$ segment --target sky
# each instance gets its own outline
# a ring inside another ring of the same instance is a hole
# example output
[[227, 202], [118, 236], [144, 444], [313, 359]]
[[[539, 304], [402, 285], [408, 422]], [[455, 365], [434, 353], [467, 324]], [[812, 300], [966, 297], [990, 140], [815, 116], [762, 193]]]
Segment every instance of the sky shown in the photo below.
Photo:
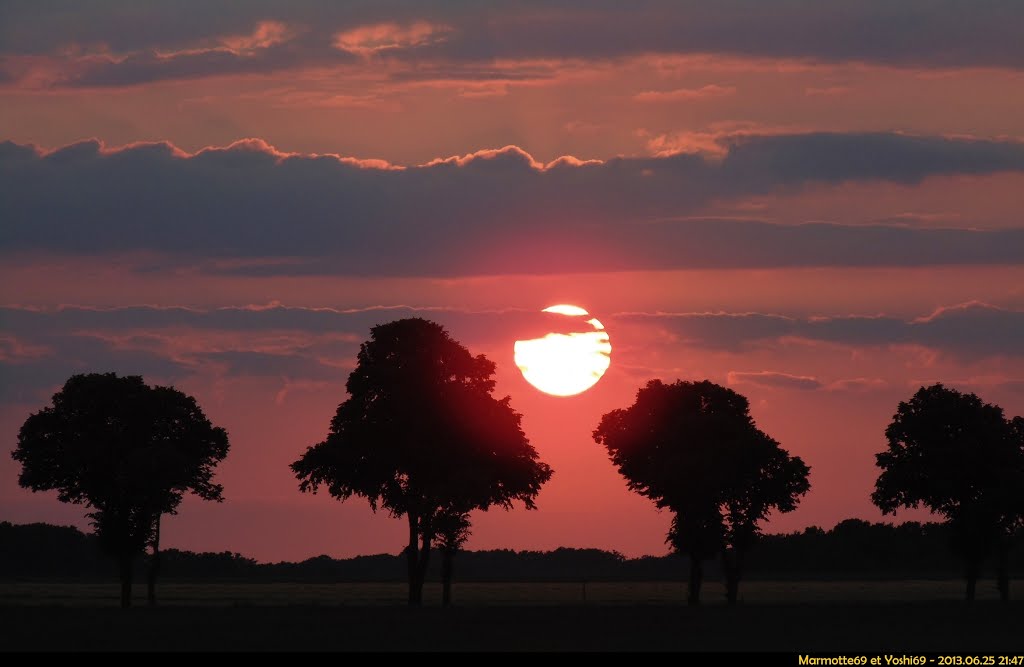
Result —
[[[765, 530], [782, 533], [853, 517], [882, 520], [870, 501], [886, 427], [901, 400], [937, 380], [1024, 415], [1024, 4], [1008, 0], [833, 0], [454, 2], [294, 0], [290, 2], [6, 0], [0, 9], [0, 450], [13, 450], [20, 425], [74, 373], [116, 371], [194, 394], [211, 420], [229, 431], [232, 450], [217, 472], [227, 501], [219, 505], [190, 500], [162, 528], [164, 545], [206, 551], [238, 551], [265, 561], [400, 551], [404, 524], [353, 500], [301, 493], [288, 465], [325, 436], [360, 344], [374, 325], [413, 315], [438, 321], [468, 348], [497, 362], [497, 395], [510, 395], [532, 445], [556, 473], [537, 498], [538, 509], [474, 513], [469, 549], [599, 547], [632, 556], [663, 553], [670, 516], [630, 491], [591, 436], [603, 413], [628, 406], [646, 380], [710, 379], [748, 396], [757, 425], [811, 466], [811, 489], [796, 512], [772, 517]], [[611, 367], [595, 388], [575, 397], [550, 397], [527, 384], [513, 362], [514, 341], [538, 334], [536, 312], [559, 302], [580, 305], [604, 323], [612, 344]], [[17, 487], [18, 464], [0, 455], [0, 520], [87, 525], [83, 509]]]

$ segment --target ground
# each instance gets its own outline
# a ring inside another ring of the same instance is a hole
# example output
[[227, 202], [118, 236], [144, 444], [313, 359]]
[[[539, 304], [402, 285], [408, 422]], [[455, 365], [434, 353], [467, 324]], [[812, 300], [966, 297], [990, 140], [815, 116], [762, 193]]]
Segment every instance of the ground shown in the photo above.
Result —
[[[988, 598], [971, 605], [955, 598], [959, 582], [751, 582], [745, 603], [733, 609], [723, 606], [717, 584], [706, 591], [709, 604], [695, 609], [682, 605], [680, 584], [587, 584], [587, 602], [582, 601], [583, 584], [465, 584], [457, 588], [458, 606], [409, 609], [402, 605], [400, 584], [265, 584], [169, 585], [162, 588], [164, 604], [157, 608], [116, 609], [116, 590], [107, 585], [0, 584], [0, 646], [3, 650], [50, 649], [104, 649], [379, 650], [408, 649], [467, 650], [760, 650], [798, 652], [976, 652], [994, 654], [1023, 653], [1024, 602], [1003, 604]], [[437, 591], [430, 587], [426, 596], [433, 601]], [[991, 599], [987, 586], [981, 592]]]

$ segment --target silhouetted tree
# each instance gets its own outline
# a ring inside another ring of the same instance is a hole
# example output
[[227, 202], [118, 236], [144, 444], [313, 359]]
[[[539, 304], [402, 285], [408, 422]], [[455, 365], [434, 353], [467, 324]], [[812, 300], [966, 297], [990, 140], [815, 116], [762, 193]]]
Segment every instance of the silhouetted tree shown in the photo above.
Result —
[[1003, 563], [1013, 535], [1020, 527], [1024, 516], [1024, 432], [1018, 419], [1007, 421], [1001, 407], [983, 402], [976, 394], [965, 394], [937, 384], [920, 388], [908, 402], [901, 402], [886, 432], [889, 449], [875, 456], [881, 471], [871, 500], [886, 513], [895, 513], [898, 508], [924, 506], [947, 519], [951, 529], [954, 549], [964, 560], [968, 600], [973, 600], [982, 563], [994, 550], [1000, 553], [1000, 591], [1005, 600], [1009, 595], [1009, 574]]
[[1012, 439], [1017, 445], [1019, 453], [1016, 457], [1017, 468], [1012, 467], [1006, 471], [1008, 479], [1004, 480], [1001, 486], [1006, 495], [1002, 502], [1006, 508], [1006, 518], [1003, 522], [1003, 529], [996, 546], [997, 556], [997, 584], [1001, 600], [1008, 603], [1010, 596], [1010, 552], [1015, 538], [1024, 528], [1024, 417], [1018, 416], [1009, 421]]
[[675, 513], [667, 539], [674, 549], [690, 557], [688, 603], [699, 604], [704, 561], [722, 552], [727, 574], [727, 595], [730, 602], [735, 602], [744, 559], [759, 531], [759, 524], [771, 510], [790, 512], [808, 488], [808, 467], [797, 457], [791, 457], [778, 443], [755, 427], [746, 397], [709, 381], [695, 382], [678, 381], [669, 386], [656, 379], [638, 391], [634, 404], [625, 410], [615, 410], [603, 416], [593, 438], [607, 448], [612, 461], [627, 480], [628, 487], [652, 499], [659, 508], [667, 508]]
[[687, 594], [687, 602], [691, 605], [699, 604], [704, 574], [703, 563], [713, 558], [723, 549], [724, 527], [720, 509], [713, 501], [706, 502], [691, 496], [685, 499], [676, 498], [674, 502], [684, 509], [675, 509], [670, 505], [665, 505], [675, 511], [666, 541], [675, 551], [686, 555], [689, 561], [689, 570]]
[[214, 467], [227, 456], [229, 446], [226, 430], [212, 426], [194, 398], [172, 387], [155, 386], [151, 391], [153, 429], [154, 437], [158, 442], [152, 453], [150, 474], [152, 482], [161, 490], [157, 497], [164, 501], [156, 513], [150, 543], [152, 551], [149, 565], [147, 585], [147, 598], [150, 605], [156, 604], [155, 585], [161, 566], [160, 533], [162, 513], [176, 514], [185, 493], [191, 493], [202, 499], [218, 502], [223, 502], [222, 485], [213, 482]]
[[435, 519], [448, 508], [483, 509], [495, 504], [509, 509], [517, 499], [531, 509], [541, 485], [551, 477], [551, 469], [540, 460], [520, 427], [521, 416], [510, 407], [510, 398], [493, 398], [495, 364], [482, 355], [473, 356], [438, 324], [419, 318], [409, 318], [373, 327], [370, 340], [362, 344], [355, 367], [346, 384], [350, 397], [340, 404], [325, 441], [312, 446], [292, 466], [303, 491], [315, 491], [323, 484], [331, 495], [342, 500], [354, 495], [365, 497], [374, 511], [380, 506], [394, 516], [406, 516], [410, 536], [406, 549], [410, 605], [421, 605], [423, 582], [436, 529]]
[[760, 533], [760, 524], [772, 510], [785, 513], [795, 510], [800, 498], [809, 490], [809, 468], [800, 457], [791, 456], [771, 437], [756, 428], [748, 437], [722, 444], [727, 461], [733, 475], [722, 504], [724, 527], [723, 571], [726, 579], [727, 599], [730, 605], [736, 603], [745, 559]]
[[193, 399], [171, 388], [146, 386], [141, 377], [110, 374], [73, 375], [53, 398], [53, 404], [30, 416], [22, 425], [13, 458], [22, 464], [19, 484], [34, 491], [57, 490], [59, 501], [85, 505], [93, 510], [89, 515], [103, 549], [116, 558], [119, 568], [122, 606], [130, 606], [134, 557], [153, 541], [160, 514], [175, 512], [183, 493], [190, 490], [206, 498], [220, 499], [221, 487], [212, 483], [213, 466], [225, 457], [229, 448], [225, 430], [212, 426]]
[[442, 606], [450, 606], [452, 598], [451, 591], [453, 576], [454, 559], [456, 555], [468, 539], [471, 533], [471, 526], [468, 513], [460, 512], [456, 510], [449, 510], [439, 513], [435, 518], [435, 528], [437, 536], [437, 542], [442, 555], [441, 571], [442, 587]]

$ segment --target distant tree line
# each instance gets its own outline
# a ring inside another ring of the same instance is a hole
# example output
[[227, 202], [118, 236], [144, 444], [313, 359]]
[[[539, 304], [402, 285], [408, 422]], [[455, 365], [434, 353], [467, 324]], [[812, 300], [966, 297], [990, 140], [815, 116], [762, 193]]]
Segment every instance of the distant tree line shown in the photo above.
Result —
[[[572, 569], [571, 579], [676, 578], [685, 568], [689, 603], [699, 604], [704, 575], [721, 576], [729, 604], [737, 603], [742, 578], [760, 573], [940, 573], [959, 564], [971, 600], [986, 563], [994, 563], [1001, 599], [1009, 599], [1011, 573], [1019, 563], [1010, 550], [1024, 528], [1024, 417], [1007, 418], [1000, 407], [938, 384], [922, 388], [899, 406], [885, 433], [888, 448], [875, 456], [880, 473], [870, 499], [886, 514], [920, 506], [945, 519], [942, 525], [909, 523], [896, 527], [850, 520], [827, 532], [816, 528], [788, 536], [763, 536], [762, 525], [772, 513], [792, 512], [810, 488], [810, 468], [755, 424], [746, 397], [710, 381], [650, 381], [637, 392], [633, 405], [604, 414], [593, 433], [631, 489], [673, 514], [666, 540], [676, 557], [632, 560], [597, 550], [558, 550], [554, 552], [470, 552], [459, 557], [461, 578], [544, 579]], [[421, 605], [424, 581], [440, 575], [444, 605], [451, 602], [455, 560], [472, 531], [471, 513], [493, 507], [534, 509], [539, 490], [554, 474], [529, 441], [509, 397], [493, 396], [495, 364], [482, 355], [473, 355], [437, 323], [412, 317], [373, 327], [346, 382], [347, 396], [338, 407], [323, 440], [310, 446], [290, 467], [302, 492], [324, 491], [341, 501], [356, 496], [408, 525], [408, 539], [401, 555], [410, 605]], [[210, 423], [194, 399], [171, 387], [149, 387], [140, 377], [109, 374], [72, 375], [50, 404], [27, 418], [11, 456], [22, 465], [18, 483], [34, 491], [56, 491], [58, 500], [86, 506], [96, 540], [46, 527], [5, 527], [11, 548], [0, 538], [0, 560], [8, 577], [53, 565], [53, 553], [67, 560], [67, 577], [91, 571], [96, 544], [118, 564], [122, 606], [130, 606], [133, 569], [147, 547], [148, 597], [155, 604], [155, 581], [165, 564], [168, 572], [237, 572], [254, 578], [373, 575], [394, 570], [394, 555], [339, 561], [324, 557], [297, 564], [260, 564], [235, 554], [198, 554], [160, 549], [160, 517], [175, 513], [185, 493], [221, 502], [223, 488], [212, 480], [215, 468], [229, 453], [227, 431]], [[47, 540], [65, 541], [62, 548], [46, 547]]]
[[[896, 525], [848, 519], [828, 530], [813, 526], [795, 533], [762, 535], [754, 549], [747, 577], [753, 579], [824, 579], [953, 578], [962, 575], [961, 561], [949, 550], [950, 530], [945, 524], [908, 522]], [[561, 548], [550, 551], [517, 551], [508, 549], [460, 552], [460, 581], [575, 582], [583, 581], [685, 581], [688, 577], [684, 555], [629, 557], [613, 552], [596, 549]], [[261, 563], [235, 552], [194, 552], [168, 548], [162, 552], [162, 579], [169, 581], [305, 582], [312, 583], [353, 582], [397, 582], [406, 580], [405, 557], [394, 554], [365, 555], [344, 559], [319, 556], [298, 562]], [[96, 537], [69, 526], [0, 523], [0, 581], [62, 580], [67, 581], [110, 581], [117, 573], [101, 550]], [[1010, 563], [1011, 573], [1024, 575], [1024, 550], [1015, 550]], [[708, 579], [722, 579], [720, 564], [710, 560], [706, 565]], [[426, 581], [442, 581], [441, 562], [428, 569]], [[990, 559], [983, 570], [995, 574], [996, 562]]]

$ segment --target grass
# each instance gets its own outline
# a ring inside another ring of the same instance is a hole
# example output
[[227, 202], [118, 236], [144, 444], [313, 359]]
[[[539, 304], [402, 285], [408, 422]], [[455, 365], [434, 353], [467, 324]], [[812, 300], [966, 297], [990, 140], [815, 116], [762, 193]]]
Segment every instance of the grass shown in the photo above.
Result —
[[[406, 585], [402, 583], [337, 583], [331, 584], [271, 583], [168, 583], [158, 586], [159, 601], [165, 606], [210, 606], [351, 605], [366, 606], [402, 604], [406, 598]], [[622, 605], [645, 604], [676, 604], [685, 599], [685, 583], [677, 582], [574, 582], [570, 583], [460, 583], [453, 588], [457, 604], [470, 606], [597, 604]], [[961, 580], [795, 581], [752, 581], [741, 584], [741, 599], [746, 604], [800, 603], [960, 601], [964, 594], [964, 584]], [[0, 605], [118, 606], [119, 590], [115, 583], [0, 583]], [[708, 605], [724, 604], [724, 589], [719, 582], [707, 582], [701, 594]], [[978, 600], [996, 600], [998, 596], [993, 582], [979, 582]], [[424, 594], [428, 604], [440, 601], [440, 585], [427, 583]], [[1013, 584], [1012, 598], [1024, 598], [1024, 580]], [[134, 590], [137, 603], [144, 603], [145, 589], [141, 582]]]
[[[445, 609], [435, 605], [441, 594], [436, 585], [426, 586], [427, 608], [407, 609], [403, 584], [169, 584], [159, 587], [161, 606], [117, 609], [117, 588], [114, 584], [0, 583], [0, 650], [466, 650], [747, 650], [801, 652], [1023, 652], [1024, 602], [994, 602], [995, 590], [988, 581], [978, 590], [983, 599], [970, 605], [959, 599], [964, 589], [960, 581], [889, 581], [883, 582], [763, 581], [743, 585], [744, 603], [732, 609], [722, 604], [721, 585], [714, 581], [705, 588], [706, 605], [693, 609], [682, 604], [684, 588], [680, 583], [588, 583], [584, 603], [582, 583], [489, 584], [471, 583], [456, 585], [456, 606]], [[1016, 584], [1015, 595], [1024, 594], [1024, 586]]]

